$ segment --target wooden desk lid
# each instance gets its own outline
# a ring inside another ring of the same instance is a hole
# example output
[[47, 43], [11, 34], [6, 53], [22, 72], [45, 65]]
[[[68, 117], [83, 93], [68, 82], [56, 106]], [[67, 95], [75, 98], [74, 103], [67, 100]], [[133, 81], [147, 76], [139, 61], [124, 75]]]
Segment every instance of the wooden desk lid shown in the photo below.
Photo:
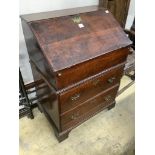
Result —
[[29, 22], [29, 24], [47, 60], [51, 66], [54, 72], [67, 68], [94, 58], [96, 57], [120, 48], [125, 47], [131, 44], [131, 42], [126, 35], [118, 23], [114, 18], [111, 13], [107, 13], [104, 9], [100, 9], [92, 12], [83, 13], [76, 15], [46, 19], [35, 21]]

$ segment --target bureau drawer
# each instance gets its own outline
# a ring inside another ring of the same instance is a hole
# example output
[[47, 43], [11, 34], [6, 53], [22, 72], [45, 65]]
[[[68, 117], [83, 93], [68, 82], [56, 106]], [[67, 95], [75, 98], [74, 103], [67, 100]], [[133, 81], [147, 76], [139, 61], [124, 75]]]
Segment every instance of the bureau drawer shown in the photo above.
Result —
[[100, 107], [105, 107], [112, 103], [113, 102], [114, 102], [116, 94], [117, 94], [117, 91], [119, 87], [119, 84], [116, 85], [110, 88], [103, 92], [102, 92], [94, 97], [88, 100], [81, 105], [61, 115], [61, 124], [63, 131], [65, 128], [66, 124], [70, 123], [69, 124], [69, 126], [72, 126], [77, 124], [78, 123], [79, 123], [80, 118], [84, 115], [88, 113], [92, 114], [91, 113], [91, 110], [94, 108], [99, 106]]
[[60, 101], [61, 109], [60, 107], [61, 113], [62, 113], [75, 107], [85, 101], [101, 92], [110, 87], [120, 82], [120, 79], [122, 76], [124, 68], [124, 65], [123, 65], [116, 68], [114, 68], [96, 77], [91, 80], [88, 80], [82, 84], [60, 94]]
[[120, 63], [125, 62], [129, 51], [128, 52], [128, 48], [124, 48], [117, 50], [104, 55], [93, 59], [80, 64], [67, 69], [62, 70], [57, 73], [56, 84], [57, 82], [56, 87], [59, 89], [66, 87], [77, 82], [94, 75], [106, 69], [119, 64]]

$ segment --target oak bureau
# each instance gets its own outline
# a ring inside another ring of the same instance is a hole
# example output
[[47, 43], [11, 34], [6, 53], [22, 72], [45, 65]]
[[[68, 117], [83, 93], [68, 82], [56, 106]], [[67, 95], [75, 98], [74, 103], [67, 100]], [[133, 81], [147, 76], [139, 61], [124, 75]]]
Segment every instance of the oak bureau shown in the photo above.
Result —
[[86, 7], [73, 9], [69, 9], [62, 11], [58, 11], [41, 13], [21, 16], [23, 30], [33, 74], [35, 80], [42, 78], [47, 83], [48, 87], [45, 91], [51, 91], [51, 93], [46, 100], [42, 103], [40, 105], [47, 118], [53, 126], [57, 138], [60, 142], [66, 138], [71, 130], [94, 115], [106, 108], [110, 109], [115, 106], [115, 98], [120, 84], [120, 80], [123, 74], [125, 62], [128, 55], [131, 42], [126, 35], [118, 23], [109, 11], [99, 8], [96, 5], [91, 7]]

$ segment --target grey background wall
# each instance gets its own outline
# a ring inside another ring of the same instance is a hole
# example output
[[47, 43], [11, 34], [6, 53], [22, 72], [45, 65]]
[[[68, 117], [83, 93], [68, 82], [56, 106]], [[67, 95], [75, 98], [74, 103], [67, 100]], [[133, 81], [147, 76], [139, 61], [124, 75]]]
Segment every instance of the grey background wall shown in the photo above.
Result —
[[[25, 14], [33, 13], [50, 11], [55, 10], [59, 10], [63, 9], [79, 7], [86, 6], [94, 5], [98, 5], [99, 1], [99, 0], [59, 0], [20, 0], [20, 8], [19, 13], [20, 15]], [[24, 38], [21, 24], [21, 20], [19, 18], [19, 28], [20, 26], [19, 33], [19, 60], [20, 58], [19, 64], [25, 83], [27, 83], [33, 81], [33, 79], [32, 72], [30, 67], [29, 60], [26, 47]], [[135, 12], [134, 7], [134, 1], [136, 0], [131, 0], [128, 16], [126, 26], [126, 28], [130, 28], [133, 21]]]

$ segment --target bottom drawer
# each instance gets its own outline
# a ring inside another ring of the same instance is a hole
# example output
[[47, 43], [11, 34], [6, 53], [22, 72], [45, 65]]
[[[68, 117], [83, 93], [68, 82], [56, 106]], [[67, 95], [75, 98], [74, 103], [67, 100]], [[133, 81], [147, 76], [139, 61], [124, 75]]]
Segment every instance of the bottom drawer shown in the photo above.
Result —
[[114, 102], [119, 86], [119, 84], [116, 85], [106, 90], [84, 102], [79, 106], [78, 106], [71, 110], [67, 112], [62, 114], [61, 117], [61, 126], [62, 130], [67, 130], [67, 129], [72, 127], [75, 126], [81, 122], [79, 121], [83, 121], [83, 117], [92, 115], [94, 113], [100, 109], [101, 108], [107, 107], [109, 105]]

